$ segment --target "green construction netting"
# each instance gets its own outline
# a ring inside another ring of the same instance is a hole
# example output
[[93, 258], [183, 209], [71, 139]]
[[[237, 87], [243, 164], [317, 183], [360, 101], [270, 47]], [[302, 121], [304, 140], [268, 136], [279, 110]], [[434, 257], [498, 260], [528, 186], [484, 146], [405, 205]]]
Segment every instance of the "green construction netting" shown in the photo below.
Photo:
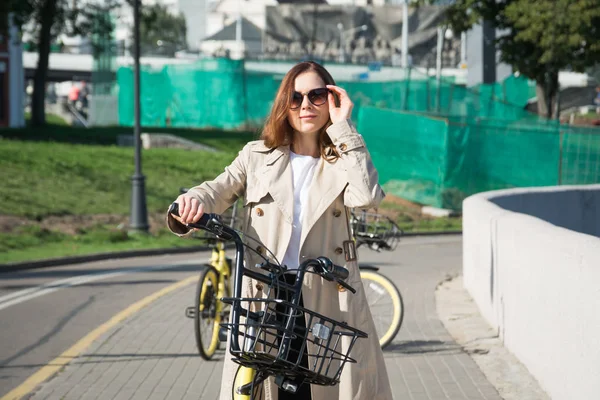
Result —
[[561, 126], [560, 131], [562, 144], [561, 149], [560, 179], [559, 184], [575, 185], [600, 183], [600, 129], [596, 128]]
[[367, 107], [363, 107], [360, 113], [358, 129], [364, 137], [385, 190], [410, 200], [429, 205], [441, 205], [438, 200], [439, 196], [443, 189], [447, 158], [446, 144], [447, 130], [447, 121], [428, 118], [412, 114]]
[[[146, 126], [162, 126], [234, 129], [249, 124], [260, 124], [269, 110], [279, 83], [271, 74], [265, 74], [245, 72], [241, 61], [221, 60], [203, 60], [193, 64], [169, 65], [159, 70], [141, 68], [141, 96], [142, 124]], [[116, 74], [119, 85], [119, 120], [121, 125], [133, 125], [133, 72], [131, 68], [120, 68]]]
[[587, 184], [600, 182], [600, 135], [593, 129], [566, 127], [551, 122], [543, 124], [529, 122], [488, 119], [436, 118], [368, 107], [362, 107], [358, 128], [366, 141], [386, 191], [416, 202], [444, 208], [460, 209], [463, 198], [476, 193], [491, 190], [519, 187], [546, 186], [561, 184]]
[[[142, 68], [141, 79], [142, 107], [142, 125], [147, 126], [166, 126], [233, 129], [238, 128], [259, 127], [268, 114], [282, 75], [274, 73], [247, 71], [243, 61], [220, 59], [208, 59], [192, 64], [169, 65], [160, 69]], [[524, 110], [527, 98], [527, 81], [523, 78], [510, 77], [504, 83], [497, 85], [483, 85], [473, 90], [454, 84], [451, 80], [443, 79], [437, 80], [414, 71], [408, 71], [408, 79], [396, 81], [338, 81], [349, 93], [355, 104], [355, 119], [360, 113], [360, 107], [366, 106], [443, 116], [499, 118], [509, 120], [538, 120], [538, 117]], [[127, 66], [118, 70], [117, 77], [119, 89], [119, 120], [122, 125], [133, 125], [133, 70]]]
[[536, 92], [535, 83], [522, 76], [516, 77], [518, 76], [511, 75], [502, 82], [498, 82], [494, 84], [481, 84], [470, 89], [472, 90], [480, 95], [523, 108], [527, 105], [528, 100], [536, 96]]
[[[566, 127], [525, 111], [524, 106], [536, 88], [523, 77], [510, 77], [501, 83], [469, 89], [447, 80], [421, 76], [415, 71], [409, 71], [408, 79], [397, 81], [338, 81], [348, 92], [355, 104], [353, 116], [367, 141], [382, 182], [388, 192], [419, 203], [460, 210], [464, 198], [469, 195], [489, 190], [513, 187], [600, 183], [600, 136], [598, 130]], [[247, 71], [242, 61], [211, 59], [192, 64], [170, 65], [157, 70], [143, 68], [141, 76], [142, 122], [144, 126], [163, 126], [236, 129], [260, 127], [269, 111], [282, 76], [278, 73]], [[120, 68], [117, 73], [119, 89], [119, 120], [122, 125], [133, 125], [133, 71], [129, 68]]]
[[114, 78], [114, 74], [116, 70], [116, 58], [114, 42], [113, 38], [114, 34], [114, 20], [108, 12], [98, 12], [93, 21], [91, 38], [93, 51], [93, 62], [91, 74], [91, 88], [94, 96], [112, 94], [115, 85]]

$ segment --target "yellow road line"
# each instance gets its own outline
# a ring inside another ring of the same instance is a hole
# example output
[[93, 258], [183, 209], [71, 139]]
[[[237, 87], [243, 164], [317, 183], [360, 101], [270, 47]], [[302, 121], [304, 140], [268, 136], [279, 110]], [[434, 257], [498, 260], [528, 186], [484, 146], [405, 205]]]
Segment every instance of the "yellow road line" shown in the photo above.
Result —
[[97, 339], [103, 334], [130, 316], [164, 295], [190, 284], [198, 279], [197, 276], [191, 276], [150, 295], [135, 303], [120, 312], [81, 339], [68, 349], [45, 366], [41, 368], [20, 385], [5, 395], [0, 400], [15, 400], [20, 399], [34, 390], [39, 385], [48, 379], [70, 362], [76, 358]]

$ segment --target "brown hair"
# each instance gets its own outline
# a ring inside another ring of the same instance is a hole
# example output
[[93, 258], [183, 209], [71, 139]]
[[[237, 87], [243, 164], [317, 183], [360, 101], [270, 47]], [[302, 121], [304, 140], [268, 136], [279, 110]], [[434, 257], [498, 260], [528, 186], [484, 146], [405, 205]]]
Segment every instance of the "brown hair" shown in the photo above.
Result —
[[[270, 113], [267, 119], [262, 133], [260, 139], [264, 140], [265, 145], [270, 148], [274, 148], [284, 145], [291, 145], [293, 137], [293, 130], [287, 119], [295, 86], [295, 81], [298, 76], [306, 72], [313, 72], [317, 73], [326, 85], [335, 85], [335, 81], [327, 70], [319, 64], [311, 61], [298, 63], [290, 69], [283, 79], [276, 95], [275, 100]], [[333, 123], [329, 120], [321, 130], [318, 137], [321, 156], [329, 161], [333, 161], [339, 157], [338, 153], [330, 138], [325, 130]]]

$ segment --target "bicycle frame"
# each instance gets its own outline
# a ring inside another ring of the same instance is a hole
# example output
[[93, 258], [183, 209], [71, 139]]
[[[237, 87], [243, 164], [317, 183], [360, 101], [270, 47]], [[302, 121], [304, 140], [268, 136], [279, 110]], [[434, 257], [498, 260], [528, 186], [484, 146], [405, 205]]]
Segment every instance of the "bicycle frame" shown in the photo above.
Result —
[[[212, 250], [211, 256], [210, 263], [216, 270], [219, 277], [218, 290], [217, 294], [219, 299], [227, 293], [225, 285], [229, 280], [231, 269], [226, 256], [225, 247], [223, 241], [218, 241], [215, 245]], [[220, 300], [217, 305], [217, 313], [221, 313], [223, 309], [223, 305]]]

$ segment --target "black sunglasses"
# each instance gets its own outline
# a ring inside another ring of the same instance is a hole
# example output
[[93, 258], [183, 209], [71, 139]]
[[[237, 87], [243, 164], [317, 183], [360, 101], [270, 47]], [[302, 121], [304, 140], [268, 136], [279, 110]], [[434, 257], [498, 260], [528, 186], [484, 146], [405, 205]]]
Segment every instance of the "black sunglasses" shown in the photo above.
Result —
[[328, 101], [328, 97], [329, 89], [325, 88], [317, 88], [305, 93], [301, 93], [296, 91], [293, 93], [290, 107], [292, 110], [300, 107], [303, 101], [304, 96], [306, 95], [311, 103], [315, 106], [319, 106], [324, 104]]

